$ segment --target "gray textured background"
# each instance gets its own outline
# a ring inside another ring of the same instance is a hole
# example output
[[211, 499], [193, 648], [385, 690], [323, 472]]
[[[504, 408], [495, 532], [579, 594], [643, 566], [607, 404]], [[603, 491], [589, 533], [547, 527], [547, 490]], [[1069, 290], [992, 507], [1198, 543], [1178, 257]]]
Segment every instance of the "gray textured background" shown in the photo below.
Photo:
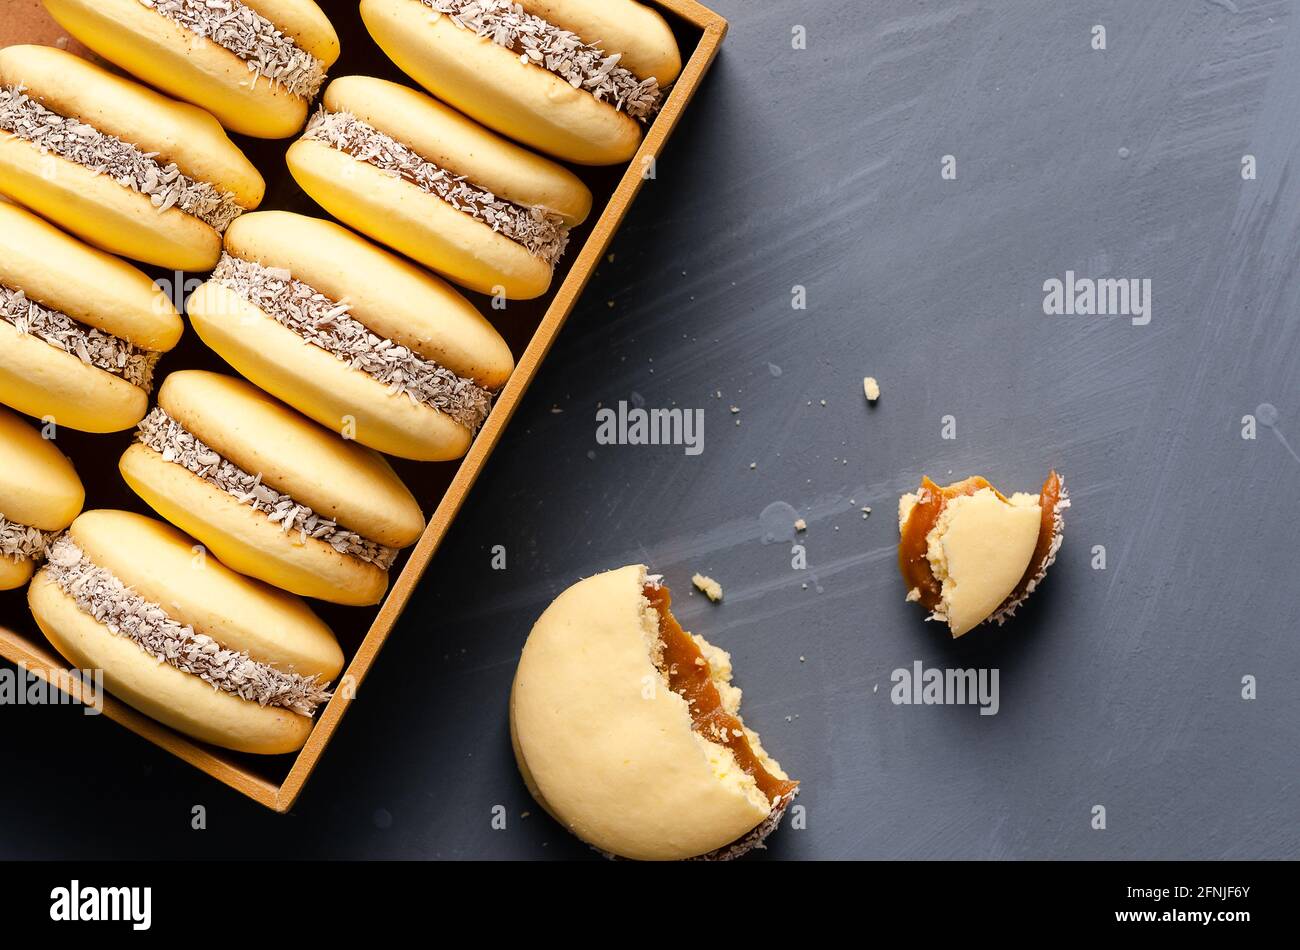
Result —
[[[7, 771], [0, 789], [0, 856], [589, 857], [529, 800], [510, 757], [504, 702], [527, 628], [552, 597], [579, 576], [641, 559], [677, 589], [682, 621], [733, 653], [747, 719], [803, 787], [808, 829], [777, 833], [765, 857], [1300, 857], [1300, 628], [1294, 548], [1300, 480], [1300, 15], [1289, 2], [754, 2], [714, 0], [734, 26], [717, 66], [520, 411], [293, 814], [275, 817], [110, 723], [89, 724], [73, 710], [6, 710]], [[1066, 474], [1074, 498], [1062, 555], [1043, 589], [1012, 624], [951, 642], [904, 600], [895, 565], [895, 499], [921, 476], [984, 474], [1005, 490], [1034, 489], [1052, 465]], [[649, 405], [705, 408], [705, 451], [595, 445], [594, 407], [640, 396]], [[1067, 271], [1153, 280], [1153, 322], [1042, 315], [1042, 282]], [[889, 673], [913, 664], [1000, 668], [1002, 711], [891, 705]], [[788, 542], [764, 543], [760, 513], [780, 501], [807, 518], [808, 573], [792, 572]], [[715, 575], [727, 590], [720, 607], [686, 594], [693, 570]], [[1240, 420], [1263, 403], [1277, 407], [1277, 422], [1243, 441]], [[885, 396], [870, 410], [860, 394], [863, 374], [878, 376]], [[509, 570], [489, 570], [492, 545], [507, 546]], [[188, 829], [193, 804], [208, 808], [208, 831]], [[940, 180], [941, 155], [957, 156], [958, 181]], [[1089, 50], [1089, 29], [1105, 24], [1109, 49]], [[791, 311], [793, 284], [808, 287], [808, 311]], [[791, 25], [807, 26], [808, 49], [790, 49]], [[1258, 181], [1242, 181], [1239, 161], [1257, 155]], [[1089, 828], [1092, 805], [1107, 807], [1108, 830]], [[939, 438], [943, 415], [957, 417], [957, 440]], [[509, 810], [508, 830], [490, 829], [495, 804]], [[1260, 682], [1255, 702], [1239, 695], [1245, 674]], [[1107, 570], [1090, 568], [1092, 546], [1106, 546]]]

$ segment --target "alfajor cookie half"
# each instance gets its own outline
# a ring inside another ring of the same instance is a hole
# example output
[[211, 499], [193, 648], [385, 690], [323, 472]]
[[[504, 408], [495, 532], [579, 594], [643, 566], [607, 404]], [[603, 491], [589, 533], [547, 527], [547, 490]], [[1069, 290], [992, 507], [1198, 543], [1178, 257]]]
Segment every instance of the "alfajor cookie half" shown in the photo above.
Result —
[[1052, 470], [1039, 492], [1004, 496], [980, 475], [941, 487], [925, 476], [916, 492], [903, 495], [899, 503], [900, 540], [897, 560], [908, 590], [907, 599], [930, 610], [929, 618], [946, 622], [954, 639], [985, 622], [1004, 623], [1040, 585], [1063, 543], [1064, 511], [1071, 504], [1062, 478]]

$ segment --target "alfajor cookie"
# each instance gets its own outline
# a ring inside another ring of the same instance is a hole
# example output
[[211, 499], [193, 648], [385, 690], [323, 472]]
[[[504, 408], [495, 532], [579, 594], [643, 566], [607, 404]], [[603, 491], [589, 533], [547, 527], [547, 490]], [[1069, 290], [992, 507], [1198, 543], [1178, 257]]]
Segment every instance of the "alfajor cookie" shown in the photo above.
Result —
[[518, 299], [536, 298], [549, 288], [554, 268], [567, 247], [570, 229], [583, 221], [591, 210], [592, 194], [569, 170], [507, 141], [437, 101], [407, 87], [376, 78], [350, 75], [330, 82], [321, 108], [286, 155], [290, 170], [302, 188], [335, 217], [461, 285], [483, 293]]
[[225, 251], [210, 280], [191, 294], [186, 311], [201, 338], [246, 378], [325, 427], [379, 451], [405, 458], [437, 462], [462, 457], [491, 410], [494, 395], [513, 371], [513, 357], [505, 341], [468, 301], [444, 282], [331, 222], [284, 212], [260, 212], [240, 218], [225, 235]]
[[176, 101], [61, 50], [36, 46], [13, 46], [0, 50], [0, 192], [98, 247], [115, 254], [177, 270], [209, 270], [220, 256], [221, 234], [235, 218], [262, 202], [264, 180], [211, 115], [192, 105]]
[[655, 10], [631, 0], [361, 0], [361, 13], [370, 34], [396, 65], [440, 99], [503, 134], [565, 160], [592, 166], [630, 161], [641, 141], [643, 125], [659, 110], [665, 91], [681, 74], [681, 57], [671, 28]]
[[36, 429], [7, 410], [0, 408], [0, 590], [10, 590], [21, 586], [30, 579], [37, 563], [44, 558], [46, 546], [55, 534], [68, 526], [80, 511], [84, 501], [84, 489], [72, 463]]
[[388, 587], [388, 571], [401, 549], [417, 541], [425, 525], [419, 505], [388, 463], [378, 454], [321, 427], [241, 379], [193, 369], [170, 374], [159, 389], [158, 404], [137, 426], [137, 440], [121, 457], [119, 469], [129, 486], [162, 516], [206, 545], [226, 566], [293, 593], [348, 605], [377, 604]]
[[57, 21], [83, 44], [121, 68], [174, 97], [203, 107], [231, 131], [261, 138], [284, 138], [302, 129], [310, 102], [316, 97], [340, 51], [338, 36], [326, 16], [313, 0], [41, 0]]
[[178, 344], [184, 325], [173, 304], [144, 273], [114, 257], [84, 244], [23, 209], [0, 200], [0, 401], [27, 414], [83, 431], [108, 432], [128, 428], [144, 417], [158, 357]]
[[954, 639], [985, 622], [1004, 623], [1042, 582], [1063, 541], [1063, 511], [1071, 505], [1062, 478], [1052, 470], [1039, 492], [1004, 496], [979, 475], [942, 487], [924, 476], [918, 491], [901, 496], [899, 504], [900, 540], [897, 559], [908, 590], [907, 599], [931, 611], [928, 618], [946, 622]]
[[540, 805], [574, 834], [606, 855], [644, 860], [731, 859], [757, 847], [777, 826], [799, 787], [764, 750], [757, 734], [740, 719], [741, 690], [733, 685], [730, 655], [699, 637], [685, 632], [672, 614], [669, 591], [641, 565], [631, 565], [582, 580], [557, 597], [535, 624], [522, 651], [510, 698], [511, 735], [517, 763], [528, 788]]
[[132, 707], [187, 735], [222, 747], [250, 753], [273, 754], [295, 751], [306, 742], [316, 709], [330, 698], [328, 683], [342, 670], [343, 655], [333, 634], [300, 599], [231, 571], [176, 529], [152, 519], [122, 511], [96, 510], [83, 513], [49, 548], [48, 561], [30, 582], [28, 601], [38, 625], [55, 649], [77, 669], [102, 669], [107, 690]]

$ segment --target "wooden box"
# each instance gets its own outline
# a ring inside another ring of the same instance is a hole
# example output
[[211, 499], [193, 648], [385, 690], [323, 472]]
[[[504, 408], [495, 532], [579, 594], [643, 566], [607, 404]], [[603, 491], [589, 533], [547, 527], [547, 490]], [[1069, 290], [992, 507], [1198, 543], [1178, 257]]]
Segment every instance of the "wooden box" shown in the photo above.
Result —
[[[348, 661], [333, 698], [319, 714], [307, 743], [296, 755], [261, 757], [226, 751], [190, 740], [104, 694], [105, 715], [269, 808], [286, 813], [304, 787], [443, 538], [616, 231], [716, 55], [727, 30], [726, 20], [692, 0], [647, 0], [663, 12], [675, 30], [683, 54], [684, 70], [630, 165], [599, 169], [575, 169], [594, 192], [596, 209], [587, 223], [575, 232], [550, 293], [538, 301], [511, 303], [505, 311], [491, 311], [487, 298], [470, 296], [495, 322], [513, 349], [518, 366], [467, 456], [458, 462], [435, 464], [392, 461], [425, 509], [428, 525], [417, 545], [403, 554], [394, 569], [392, 586], [379, 608], [351, 608], [311, 603], [337, 634]], [[130, 432], [93, 436], [62, 429], [58, 446], [73, 459], [87, 489], [86, 508], [122, 508], [153, 514], [121, 481], [116, 462], [133, 437]], [[0, 593], [0, 655], [76, 695], [77, 681], [66, 676], [64, 664], [45, 641], [28, 612], [24, 590]], [[415, 85], [393, 67], [366, 33], [352, 0], [317, 0], [336, 25], [344, 51], [331, 76], [364, 73]], [[284, 209], [325, 216], [291, 180], [282, 156], [290, 141], [268, 143], [236, 138], [268, 182], [263, 209]], [[6, 17], [0, 25], [0, 46], [23, 42], [60, 45], [86, 56], [77, 43], [69, 43], [36, 0], [6, 0]], [[184, 340], [159, 364], [159, 380], [172, 371], [193, 367], [231, 372], [187, 327]], [[157, 279], [196, 286], [204, 275], [174, 275], [146, 268]], [[92, 717], [85, 728], [100, 728]]]

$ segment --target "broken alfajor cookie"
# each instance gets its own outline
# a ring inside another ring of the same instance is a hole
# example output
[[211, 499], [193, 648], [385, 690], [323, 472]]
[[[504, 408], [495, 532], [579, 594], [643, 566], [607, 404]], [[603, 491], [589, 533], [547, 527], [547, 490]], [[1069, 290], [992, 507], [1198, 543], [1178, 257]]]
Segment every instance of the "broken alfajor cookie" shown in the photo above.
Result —
[[1017, 493], [1007, 498], [978, 475], [942, 488], [925, 476], [916, 492], [903, 495], [899, 503], [900, 540], [897, 559], [908, 590], [907, 600], [930, 610], [929, 618], [946, 622], [955, 639], [987, 620], [1003, 624], [1041, 583], [1063, 540], [1063, 511], [1070, 504], [1062, 478], [1053, 470], [1038, 494]]
[[740, 718], [741, 690], [733, 685], [730, 655], [700, 637], [685, 632], [672, 614], [669, 591], [641, 565], [632, 565], [584, 579], [563, 592], [537, 620], [522, 651], [510, 699], [511, 734], [518, 766], [534, 799], [568, 830], [607, 856], [644, 860], [731, 859], [756, 847], [775, 829], [799, 788]]

